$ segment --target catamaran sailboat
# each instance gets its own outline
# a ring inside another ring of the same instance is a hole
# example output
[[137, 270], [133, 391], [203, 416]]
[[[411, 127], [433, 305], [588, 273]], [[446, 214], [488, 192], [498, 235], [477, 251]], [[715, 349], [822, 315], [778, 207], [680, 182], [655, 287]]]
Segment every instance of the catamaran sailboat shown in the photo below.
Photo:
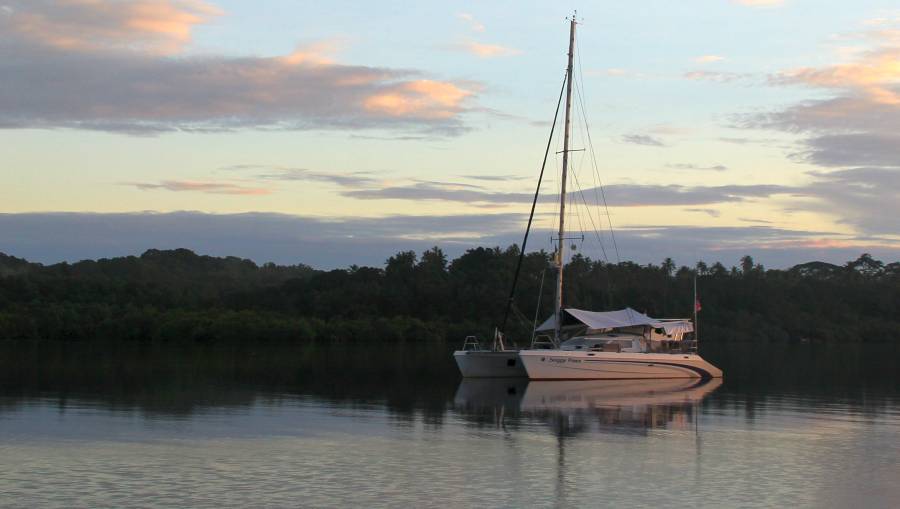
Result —
[[[696, 309], [693, 322], [687, 319], [655, 319], [630, 308], [616, 311], [596, 312], [565, 307], [563, 286], [566, 204], [566, 183], [569, 166], [573, 63], [576, 23], [574, 15], [570, 22], [568, 61], [564, 86], [566, 95], [559, 210], [559, 224], [554, 263], [556, 267], [555, 313], [535, 330], [535, 334], [553, 332], [545, 343], [551, 348], [536, 348], [537, 343], [529, 350], [505, 350], [502, 334], [506, 323], [496, 331], [493, 346], [489, 349], [479, 348], [473, 338], [468, 338], [463, 349], [453, 353], [463, 377], [512, 377], [525, 375], [532, 380], [658, 379], [671, 378], [722, 378], [722, 371], [702, 358], [696, 351]], [[507, 307], [507, 318], [511, 306], [540, 187], [540, 178]], [[545, 166], [550, 146], [549, 140], [544, 159]], [[692, 340], [685, 339], [691, 334], [695, 335]]]
[[[519, 352], [519, 358], [530, 380], [634, 379], [677, 378], [721, 378], [722, 371], [702, 358], [696, 351], [696, 340], [684, 341], [684, 334], [694, 332], [693, 324], [688, 320], [657, 320], [630, 308], [609, 312], [594, 312], [564, 307], [563, 281], [565, 225], [566, 186], [571, 86], [567, 86], [566, 112], [557, 256], [557, 285], [554, 315], [541, 325], [538, 330], [552, 330], [554, 342], [560, 348], [552, 350], [537, 349]], [[572, 18], [570, 28], [570, 48], [568, 56], [568, 81], [571, 81], [576, 20]]]

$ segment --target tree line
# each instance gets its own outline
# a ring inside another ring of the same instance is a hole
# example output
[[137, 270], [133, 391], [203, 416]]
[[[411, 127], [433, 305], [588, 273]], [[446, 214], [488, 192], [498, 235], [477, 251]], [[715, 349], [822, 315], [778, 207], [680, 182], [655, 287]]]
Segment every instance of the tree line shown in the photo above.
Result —
[[[44, 266], [0, 253], [0, 339], [217, 343], [358, 341], [415, 342], [459, 341], [473, 333], [486, 340], [502, 319], [519, 250], [517, 246], [471, 249], [451, 261], [438, 246], [420, 254], [405, 250], [389, 258], [382, 267], [361, 267], [324, 271], [301, 265], [258, 264], [242, 258], [201, 256], [186, 249], [150, 250], [140, 255]], [[593, 310], [617, 309], [629, 306], [655, 317], [689, 317], [693, 310], [693, 280], [697, 276], [701, 305], [700, 318], [702, 341], [817, 342], [892, 342], [900, 339], [900, 262], [886, 264], [866, 254], [841, 266], [815, 261], [783, 270], [766, 269], [746, 256], [733, 268], [719, 263], [677, 267], [669, 257], [657, 264], [607, 263], [576, 254], [565, 268], [565, 306]], [[555, 274], [550, 253], [539, 251], [525, 254], [506, 336], [521, 345], [529, 342], [535, 318], [540, 322], [552, 313]]]

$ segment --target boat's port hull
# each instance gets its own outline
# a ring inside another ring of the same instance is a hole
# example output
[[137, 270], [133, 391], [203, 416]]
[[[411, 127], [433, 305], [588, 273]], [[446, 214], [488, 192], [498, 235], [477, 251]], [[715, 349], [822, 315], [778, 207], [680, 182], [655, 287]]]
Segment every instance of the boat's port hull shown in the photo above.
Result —
[[530, 350], [519, 352], [519, 358], [530, 380], [606, 380], [639, 379], [695, 378], [722, 378], [722, 371], [696, 354], [624, 353], [548, 350]]
[[463, 377], [468, 378], [506, 378], [525, 377], [526, 373], [519, 358], [517, 351], [461, 350], [454, 352], [454, 358]]

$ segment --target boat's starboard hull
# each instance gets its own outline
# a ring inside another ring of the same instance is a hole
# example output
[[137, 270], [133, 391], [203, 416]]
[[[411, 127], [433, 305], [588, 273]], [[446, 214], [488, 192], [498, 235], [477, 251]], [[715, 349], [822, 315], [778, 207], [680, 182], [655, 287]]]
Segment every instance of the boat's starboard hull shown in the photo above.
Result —
[[520, 359], [530, 380], [603, 380], [626, 379], [706, 378], [722, 378], [722, 371], [696, 354], [619, 353], [613, 352], [562, 351], [558, 350], [530, 350], [520, 352]]
[[518, 351], [511, 350], [499, 351], [477, 350], [459, 350], [454, 353], [454, 358], [463, 377], [468, 378], [511, 378], [527, 376], [518, 355]]

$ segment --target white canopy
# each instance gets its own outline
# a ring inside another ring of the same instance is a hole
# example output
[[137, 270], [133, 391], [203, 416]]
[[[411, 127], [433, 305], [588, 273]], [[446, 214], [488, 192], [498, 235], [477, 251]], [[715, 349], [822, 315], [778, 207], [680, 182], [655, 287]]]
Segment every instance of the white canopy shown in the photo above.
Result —
[[654, 327], [664, 329], [667, 335], [671, 335], [675, 333], [688, 333], [694, 331], [693, 323], [689, 320], [677, 319], [671, 320], [662, 320], [655, 324]]
[[[570, 308], [566, 308], [562, 312], [592, 329], [597, 330], [638, 326], [647, 326], [664, 329], [667, 335], [679, 332], [684, 333], [693, 331], [693, 324], [688, 320], [660, 320], [652, 318], [631, 308], [627, 308], [620, 310], [604, 312], [595, 312]], [[555, 330], [556, 324], [555, 315], [552, 315], [535, 330], [539, 332]], [[564, 326], [567, 321], [565, 315], [563, 320]]]
[[[646, 325], [655, 326], [656, 320], [631, 308], [626, 308], [621, 310], [605, 312], [598, 312], [588, 311], [571, 308], [566, 308], [562, 312], [574, 318], [578, 321], [588, 326], [589, 329], [604, 329]], [[556, 320], [554, 314], [535, 330], [542, 331], [555, 330], [556, 326]], [[563, 323], [565, 324], [567, 320], [563, 317]]]

